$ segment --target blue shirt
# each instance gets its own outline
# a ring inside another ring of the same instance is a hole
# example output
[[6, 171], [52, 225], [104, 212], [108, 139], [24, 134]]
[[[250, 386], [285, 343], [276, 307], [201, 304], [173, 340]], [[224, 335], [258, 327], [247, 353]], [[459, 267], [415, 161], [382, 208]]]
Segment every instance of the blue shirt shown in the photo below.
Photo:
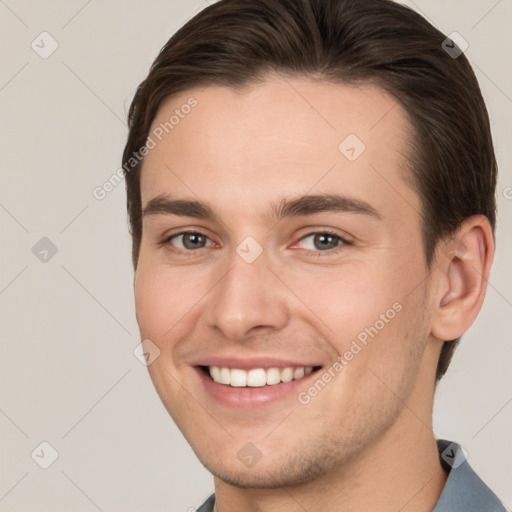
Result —
[[[446, 483], [433, 512], [507, 512], [506, 508], [484, 482], [477, 476], [468, 463], [462, 449], [458, 444], [443, 440], [437, 440], [441, 464], [448, 474]], [[213, 512], [215, 496], [213, 493], [199, 508], [196, 512]]]

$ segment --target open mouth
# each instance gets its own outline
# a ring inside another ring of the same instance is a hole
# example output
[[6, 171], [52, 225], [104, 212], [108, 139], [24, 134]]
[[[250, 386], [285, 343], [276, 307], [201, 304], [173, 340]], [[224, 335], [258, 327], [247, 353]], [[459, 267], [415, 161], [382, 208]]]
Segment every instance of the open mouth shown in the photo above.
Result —
[[235, 368], [212, 366], [200, 366], [200, 369], [211, 379], [216, 383], [234, 387], [259, 387], [270, 386], [302, 379], [310, 374], [319, 370], [321, 366], [286, 367], [282, 368], [273, 367], [267, 368], [257, 368], [246, 370]]

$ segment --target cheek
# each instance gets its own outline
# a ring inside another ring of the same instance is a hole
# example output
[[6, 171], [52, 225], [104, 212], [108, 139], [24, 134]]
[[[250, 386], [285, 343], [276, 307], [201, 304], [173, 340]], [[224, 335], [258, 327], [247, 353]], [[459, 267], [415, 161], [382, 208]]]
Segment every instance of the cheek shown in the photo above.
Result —
[[369, 368], [378, 372], [397, 385], [411, 360], [415, 361], [421, 353], [428, 333], [423, 312], [423, 289], [420, 285], [411, 293], [420, 278], [419, 269], [382, 261], [378, 266], [371, 266], [354, 264], [329, 273], [324, 270], [306, 278], [302, 276], [300, 288], [297, 295], [308, 298], [305, 302], [317, 316], [315, 323], [321, 330], [324, 340], [331, 345], [343, 359], [343, 379], [358, 380], [368, 377]]
[[311, 311], [317, 318], [314, 324], [319, 326], [323, 324], [325, 328], [321, 328], [321, 332], [325, 332], [326, 338], [334, 338], [340, 351], [344, 348], [347, 341], [358, 335], [362, 331], [379, 320], [379, 316], [391, 308], [399, 295], [390, 281], [384, 277], [389, 274], [379, 265], [370, 265], [355, 261], [344, 263], [338, 268], [333, 267], [309, 268], [307, 272], [297, 272], [288, 278], [287, 282], [294, 283], [293, 291], [306, 307], [306, 309]]
[[429, 333], [429, 320], [424, 311], [423, 290], [419, 289], [414, 293], [408, 295], [402, 293], [400, 300], [393, 303], [393, 307], [384, 311], [384, 316], [373, 322], [371, 327], [363, 330], [367, 342], [362, 349], [359, 369], [355, 365], [351, 368], [347, 368], [349, 375], [360, 375], [365, 374], [368, 381], [372, 381], [377, 391], [384, 394], [389, 394], [390, 389], [392, 395], [405, 401], [413, 386], [419, 372]]
[[172, 294], [162, 294], [162, 284], [154, 272], [147, 272], [143, 264], [139, 263], [134, 285], [134, 289], [136, 316], [142, 338], [158, 338], [157, 333], [162, 333], [165, 327], [166, 312], [172, 311], [172, 305], [168, 303]]
[[181, 339], [190, 332], [197, 316], [200, 312], [208, 291], [211, 286], [204, 271], [174, 267], [142, 257], [139, 261], [134, 284], [134, 289], [136, 316], [142, 338], [150, 338], [162, 350], [170, 348], [177, 343], [173, 341]]
[[134, 290], [136, 314], [141, 336], [152, 339], [157, 343], [168, 335], [169, 331], [185, 313], [184, 309], [188, 305], [187, 292], [188, 288], [183, 278], [174, 278], [165, 268], [147, 264], [140, 260], [134, 283]]

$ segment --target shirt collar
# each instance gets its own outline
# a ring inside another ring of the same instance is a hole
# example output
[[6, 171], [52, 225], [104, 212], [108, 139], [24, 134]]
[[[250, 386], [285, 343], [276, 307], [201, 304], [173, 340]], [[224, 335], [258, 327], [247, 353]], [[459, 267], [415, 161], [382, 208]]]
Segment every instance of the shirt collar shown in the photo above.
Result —
[[490, 489], [476, 474], [467, 462], [467, 452], [458, 444], [440, 438], [437, 443], [441, 463], [449, 475], [440, 497], [433, 512], [452, 512], [456, 511], [473, 512], [506, 512], [505, 508], [497, 497]]

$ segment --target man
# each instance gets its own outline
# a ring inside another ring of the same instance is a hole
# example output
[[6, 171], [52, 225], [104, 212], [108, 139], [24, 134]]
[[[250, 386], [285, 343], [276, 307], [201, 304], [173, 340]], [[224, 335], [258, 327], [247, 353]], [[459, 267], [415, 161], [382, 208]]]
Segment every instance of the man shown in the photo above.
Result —
[[137, 321], [143, 341], [160, 354], [148, 368], [161, 400], [205, 467], [214, 475], [215, 491], [199, 511], [381, 510], [386, 511], [504, 511], [495, 494], [472, 472], [459, 445], [435, 438], [431, 425], [435, 385], [446, 371], [458, 339], [471, 326], [483, 303], [494, 250], [496, 164], [486, 109], [473, 72], [457, 46], [411, 10], [387, 0], [222, 0], [199, 13], [169, 40], [138, 89], [129, 112], [130, 131], [123, 157], [132, 237]]

